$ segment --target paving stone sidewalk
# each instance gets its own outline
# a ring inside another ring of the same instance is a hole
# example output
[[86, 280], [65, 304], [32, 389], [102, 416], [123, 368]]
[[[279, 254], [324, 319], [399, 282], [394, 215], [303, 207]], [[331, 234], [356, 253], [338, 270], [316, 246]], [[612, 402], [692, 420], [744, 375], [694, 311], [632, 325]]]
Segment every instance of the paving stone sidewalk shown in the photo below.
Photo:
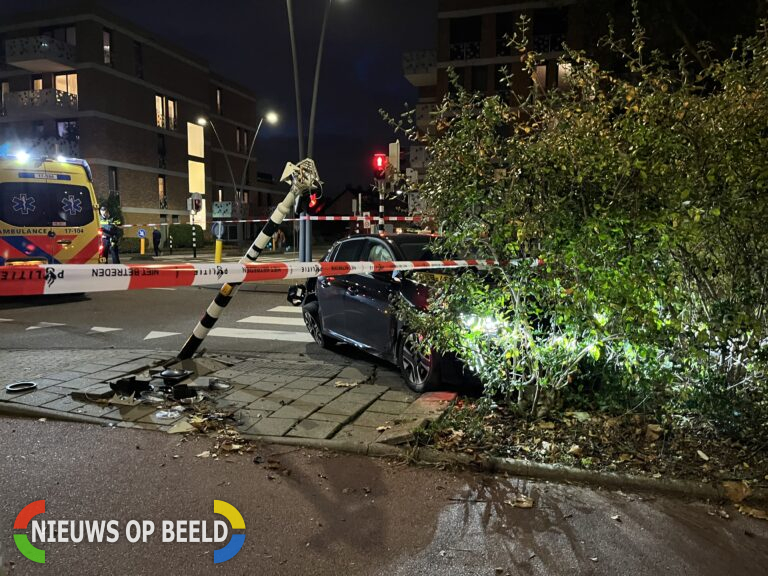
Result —
[[[194, 372], [183, 382], [201, 390], [207, 399], [202, 405], [211, 413], [232, 413], [230, 423], [246, 438], [286, 436], [297, 439], [331, 439], [363, 444], [378, 442], [397, 444], [409, 440], [415, 428], [440, 415], [455, 395], [451, 393], [417, 395], [405, 390], [399, 373], [392, 369], [331, 354], [306, 355], [274, 354], [249, 359], [222, 355], [210, 355], [181, 363], [173, 363], [169, 354], [150, 350], [69, 351], [0, 351], [0, 414], [39, 408], [71, 417], [86, 416], [120, 427], [139, 428], [171, 432], [193, 430], [188, 422], [191, 416], [200, 415], [200, 407], [194, 405], [182, 411], [168, 410], [170, 403], [132, 405], [112, 393], [109, 383], [131, 376], [147, 379], [165, 367], [186, 369]], [[38, 385], [35, 390], [17, 393], [6, 392], [5, 385], [17, 381], [33, 381]], [[228, 390], [208, 390], [212, 378], [230, 385]]]

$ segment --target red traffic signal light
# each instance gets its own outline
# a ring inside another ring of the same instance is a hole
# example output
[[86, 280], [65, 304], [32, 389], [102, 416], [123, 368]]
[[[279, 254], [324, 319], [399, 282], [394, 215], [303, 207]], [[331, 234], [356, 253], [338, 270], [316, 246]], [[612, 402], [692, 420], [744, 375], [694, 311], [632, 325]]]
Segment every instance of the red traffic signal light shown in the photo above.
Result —
[[317, 204], [317, 197], [316, 193], [311, 193], [308, 205], [309, 208], [314, 208]]
[[380, 154], [375, 154], [373, 159], [374, 177], [377, 179], [383, 179], [385, 175], [388, 164], [388, 158], [386, 154]]

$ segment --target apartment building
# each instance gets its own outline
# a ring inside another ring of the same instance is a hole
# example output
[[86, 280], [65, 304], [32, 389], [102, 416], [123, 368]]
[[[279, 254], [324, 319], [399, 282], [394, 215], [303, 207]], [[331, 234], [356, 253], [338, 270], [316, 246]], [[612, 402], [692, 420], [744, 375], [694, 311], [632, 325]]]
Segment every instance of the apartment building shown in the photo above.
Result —
[[[258, 172], [253, 157], [245, 170], [250, 145], [261, 115], [254, 93], [212, 72], [206, 62], [123, 20], [101, 10], [90, 8], [76, 12], [53, 12], [31, 15], [0, 25], [0, 154], [23, 149], [35, 155], [84, 157], [92, 167], [97, 196], [102, 199], [111, 195], [118, 198], [126, 223], [189, 222], [187, 200], [189, 196], [187, 126], [204, 116], [210, 121], [205, 131], [206, 186], [204, 208], [195, 223], [211, 222], [214, 207], [223, 219], [231, 213], [221, 208], [235, 202], [235, 186], [225, 159], [229, 159], [239, 189], [242, 180], [241, 218], [263, 217], [284, 195], [285, 190], [273, 183], [270, 175]], [[230, 226], [226, 238], [237, 233], [237, 227]], [[240, 228], [240, 235], [251, 236], [253, 231]], [[213, 122], [221, 144], [210, 129]]]
[[[520, 58], [509, 46], [508, 39], [515, 34], [521, 14], [529, 18], [528, 34], [532, 48], [542, 56], [535, 73], [535, 81], [543, 90], [568, 84], [568, 70], [558, 64], [563, 42], [576, 49], [582, 45], [582, 15], [578, 0], [440, 0], [438, 7], [438, 45], [433, 49], [403, 54], [403, 68], [405, 76], [418, 90], [418, 99], [415, 109], [415, 121], [420, 130], [427, 130], [431, 110], [451, 88], [448, 72], [449, 67], [455, 71], [459, 84], [467, 89], [487, 94], [501, 94], [510, 99], [514, 93], [527, 93], [532, 81], [529, 75], [524, 74]], [[423, 146], [411, 146], [409, 156], [410, 166], [421, 173], [427, 160]], [[513, 74], [513, 82], [509, 87], [501, 81], [503, 67]]]

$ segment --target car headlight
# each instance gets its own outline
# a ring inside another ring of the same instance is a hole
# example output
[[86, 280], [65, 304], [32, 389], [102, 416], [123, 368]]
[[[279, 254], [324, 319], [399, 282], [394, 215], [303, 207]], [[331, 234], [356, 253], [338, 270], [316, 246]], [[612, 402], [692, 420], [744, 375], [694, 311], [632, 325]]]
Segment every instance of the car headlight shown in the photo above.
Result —
[[468, 330], [472, 332], [481, 332], [488, 335], [496, 334], [503, 325], [499, 320], [492, 316], [482, 316], [471, 314], [462, 314], [460, 318], [462, 325]]

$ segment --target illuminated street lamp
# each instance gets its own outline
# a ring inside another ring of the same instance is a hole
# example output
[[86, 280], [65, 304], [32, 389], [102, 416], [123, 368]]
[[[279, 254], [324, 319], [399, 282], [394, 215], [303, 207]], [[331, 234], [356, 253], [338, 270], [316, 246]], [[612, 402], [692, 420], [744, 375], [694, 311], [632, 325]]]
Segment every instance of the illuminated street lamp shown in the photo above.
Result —
[[241, 201], [242, 191], [245, 185], [246, 176], [248, 167], [257, 136], [264, 121], [272, 125], [276, 124], [279, 120], [278, 114], [273, 111], [269, 111], [260, 119], [254, 134], [249, 150], [248, 156], [244, 165], [240, 186], [238, 186], [227, 152], [211, 119], [202, 116], [197, 119], [197, 124], [204, 127], [210, 125], [224, 156], [231, 178], [235, 194], [235, 207], [239, 219], [241, 216]]

